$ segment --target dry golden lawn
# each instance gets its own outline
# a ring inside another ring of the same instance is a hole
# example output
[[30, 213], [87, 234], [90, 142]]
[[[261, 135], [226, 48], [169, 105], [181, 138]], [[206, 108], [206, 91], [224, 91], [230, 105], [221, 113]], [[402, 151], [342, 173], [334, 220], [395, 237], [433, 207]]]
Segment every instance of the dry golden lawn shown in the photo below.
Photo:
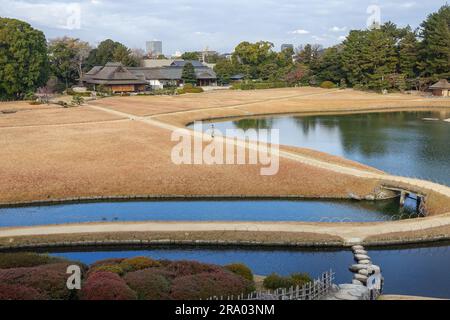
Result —
[[69, 108], [52, 107], [47, 109], [25, 110], [12, 114], [0, 114], [0, 128], [11, 127], [41, 126], [46, 125], [60, 125], [78, 123], [84, 123], [104, 121], [118, 120], [122, 118], [110, 114], [83, 107]]
[[0, 164], [0, 180], [2, 184], [0, 195], [0, 202], [4, 203], [87, 197], [135, 195], [164, 196], [180, 196], [184, 195], [201, 196], [215, 195], [230, 196], [294, 196], [317, 197], [347, 197], [349, 193], [364, 195], [370, 194], [377, 187], [377, 182], [338, 174], [285, 159], [281, 159], [279, 173], [275, 176], [260, 176], [260, 166], [251, 165], [177, 166], [171, 162], [171, 151], [175, 143], [171, 142], [170, 131], [160, 129], [140, 122], [127, 121], [120, 122], [72, 125], [68, 126], [48, 126], [24, 128], [2, 129]]
[[[26, 103], [2, 103], [0, 108], [24, 110], [13, 114], [0, 114], [0, 149], [0, 203], [26, 202], [86, 197], [145, 196], [264, 196], [347, 197], [351, 193], [362, 196], [370, 194], [379, 185], [378, 181], [354, 177], [310, 166], [291, 160], [281, 159], [279, 175], [269, 177], [260, 176], [260, 166], [175, 166], [170, 159], [171, 149], [176, 144], [170, 141], [170, 131], [140, 122], [124, 120], [119, 116], [87, 107], [69, 108], [30, 106]], [[171, 97], [167, 96], [142, 96], [109, 98], [96, 101], [91, 104], [135, 115], [152, 116], [157, 120], [181, 126], [193, 120], [222, 117], [280, 113], [361, 112], [432, 107], [450, 107], [450, 99], [425, 99], [420, 97], [396, 94], [386, 96], [350, 90], [327, 90], [316, 88], [289, 88], [283, 89], [248, 91], [220, 91]], [[376, 172], [377, 170], [343, 159], [311, 150], [286, 147], [287, 150], [328, 162]], [[448, 198], [437, 196], [430, 198], [431, 213], [436, 214], [450, 210]]]
[[2, 114], [2, 111], [15, 110], [15, 111], [32, 110], [40, 110], [45, 109], [58, 108], [58, 106], [54, 105], [49, 105], [45, 104], [39, 105], [32, 105], [27, 101], [22, 101], [18, 102], [0, 102], [0, 114]]

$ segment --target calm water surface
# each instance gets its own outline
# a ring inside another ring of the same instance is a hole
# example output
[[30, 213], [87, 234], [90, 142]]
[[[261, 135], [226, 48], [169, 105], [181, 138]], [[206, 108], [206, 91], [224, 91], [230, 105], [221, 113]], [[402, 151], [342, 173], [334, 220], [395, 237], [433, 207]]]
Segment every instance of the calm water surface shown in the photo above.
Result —
[[[285, 275], [297, 272], [307, 272], [316, 277], [326, 270], [333, 269], [336, 273], [336, 283], [351, 283], [352, 275], [347, 269], [353, 262], [353, 257], [350, 251], [342, 251], [270, 249], [235, 249], [187, 248], [183, 249], [169, 248], [155, 248], [146, 250], [101, 251], [53, 252], [54, 255], [76, 260], [89, 264], [101, 259], [145, 256], [157, 259], [180, 260], [195, 260], [207, 263], [223, 265], [236, 262], [242, 262], [249, 266], [256, 275], [268, 275], [274, 272]], [[450, 298], [450, 276], [448, 272], [450, 265], [450, 245], [444, 245], [431, 248], [424, 248], [381, 250], [369, 250], [369, 254], [375, 263], [381, 266], [385, 280], [385, 293], [392, 294], [418, 295], [445, 298]]]
[[[283, 116], [245, 119], [238, 121], [222, 122], [214, 123], [215, 128], [225, 133], [226, 129], [238, 128], [243, 129], [280, 129], [280, 144], [314, 149], [360, 162], [393, 174], [421, 178], [450, 185], [450, 111], [436, 112], [428, 112], [406, 112], [378, 113], [343, 115], [309, 116]], [[204, 128], [209, 128], [212, 124], [206, 124]]]
[[112, 221], [283, 221], [364, 222], [403, 219], [416, 215], [412, 199], [409, 206], [400, 210], [397, 198], [393, 200], [372, 202], [366, 201], [360, 201], [288, 200], [280, 200], [212, 201], [158, 201], [136, 202], [109, 202], [70, 204], [58, 205], [9, 208], [0, 208], [0, 227], [15, 226], [29, 226], [72, 223]]

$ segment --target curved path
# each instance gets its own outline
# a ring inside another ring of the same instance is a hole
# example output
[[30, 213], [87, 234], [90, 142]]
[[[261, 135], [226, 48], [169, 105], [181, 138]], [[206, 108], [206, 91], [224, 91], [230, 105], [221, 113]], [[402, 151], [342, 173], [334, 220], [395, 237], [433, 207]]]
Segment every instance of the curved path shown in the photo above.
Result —
[[[338, 224], [320, 223], [305, 223], [283, 222], [276, 223], [230, 222], [150, 222], [128, 223], [100, 223], [12, 228], [0, 228], [0, 238], [24, 237], [28, 236], [74, 234], [91, 234], [133, 232], [195, 232], [228, 231], [276, 232], [309, 233], [320, 234], [341, 237], [345, 244], [349, 245], [362, 242], [368, 237], [383, 234], [406, 232], [412, 232], [446, 226], [450, 226], [450, 213], [419, 219], [392, 222], [359, 224], [353, 223]], [[435, 192], [450, 199], [450, 187], [427, 181], [373, 172], [359, 168], [328, 162], [311, 157], [284, 150], [279, 150], [280, 157], [322, 169], [366, 179], [373, 179], [381, 181], [383, 185], [391, 187], [399, 187], [416, 189], [425, 194], [431, 191]], [[131, 121], [138, 121], [152, 126], [171, 131], [185, 129], [188, 134], [205, 139], [211, 138], [200, 132], [196, 132], [160, 121], [154, 119], [154, 116], [138, 116], [104, 107], [92, 105], [88, 105], [89, 108], [112, 114]], [[251, 143], [227, 138], [215, 137], [226, 143], [254, 150], [258, 147], [258, 143]], [[234, 108], [238, 106], [229, 106], [216, 109], [224, 109]], [[197, 110], [179, 111], [175, 113], [193, 112]], [[252, 103], [238, 105], [243, 106]]]

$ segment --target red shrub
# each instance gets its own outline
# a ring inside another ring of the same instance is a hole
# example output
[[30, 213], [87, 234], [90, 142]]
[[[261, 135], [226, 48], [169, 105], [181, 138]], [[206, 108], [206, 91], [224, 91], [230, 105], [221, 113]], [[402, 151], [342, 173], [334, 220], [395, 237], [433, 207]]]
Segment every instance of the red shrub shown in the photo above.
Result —
[[33, 288], [28, 287], [21, 285], [0, 284], [0, 300], [48, 300], [48, 296], [44, 294]]
[[66, 283], [69, 275], [66, 273], [68, 265], [67, 263], [62, 263], [58, 264], [44, 265], [31, 268], [18, 268], [14, 269], [0, 270], [0, 283], [14, 285], [21, 285], [33, 288], [47, 295], [50, 299], [63, 300], [74, 299], [76, 296], [76, 291], [70, 290], [67, 288]]
[[135, 292], [128, 287], [124, 280], [120, 278], [117, 274], [109, 272], [94, 272], [84, 283], [80, 294], [81, 300], [135, 300], [137, 297]]
[[229, 296], [233, 295], [236, 296], [247, 293], [252, 290], [252, 283], [249, 281], [241, 277], [225, 271], [210, 273], [204, 273], [177, 278], [173, 282], [171, 290], [171, 298], [175, 300], [192, 300], [207, 299], [214, 296]]
[[110, 265], [117, 265], [121, 263], [121, 262], [125, 260], [124, 258], [111, 258], [113, 259], [108, 259], [97, 261], [90, 266], [90, 268], [101, 267], [99, 266]]
[[181, 277], [204, 273], [222, 272], [223, 268], [213, 265], [205, 264], [194, 261], [177, 261], [170, 264], [166, 267], [166, 270], [174, 273], [175, 277]]
[[168, 300], [170, 297], [170, 288], [171, 284], [169, 278], [173, 275], [166, 271], [156, 268], [142, 270], [126, 274], [124, 279], [131, 289], [133, 289], [137, 294], [139, 299], [144, 300]]

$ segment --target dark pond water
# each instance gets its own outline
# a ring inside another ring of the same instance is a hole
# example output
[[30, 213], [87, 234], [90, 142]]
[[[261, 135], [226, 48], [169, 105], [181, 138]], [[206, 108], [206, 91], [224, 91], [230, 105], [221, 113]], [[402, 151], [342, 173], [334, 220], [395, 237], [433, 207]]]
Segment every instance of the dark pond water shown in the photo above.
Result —
[[107, 202], [25, 207], [0, 208], [0, 227], [13, 226], [28, 226], [88, 222], [115, 221], [277, 221], [360, 222], [379, 221], [397, 219], [404, 219], [415, 215], [414, 201], [409, 202], [412, 206], [400, 209], [397, 199], [392, 200], [372, 202], [366, 201], [360, 201], [286, 200], [208, 201], [158, 201], [136, 202]]
[[[347, 268], [354, 263], [351, 251], [298, 250], [278, 249], [245, 249], [187, 248], [183, 249], [171, 248], [154, 248], [143, 250], [135, 250], [125, 249], [117, 251], [55, 252], [51, 254], [90, 264], [100, 259], [145, 256], [157, 259], [180, 260], [195, 260], [207, 263], [223, 265], [236, 262], [242, 262], [249, 266], [256, 275], [267, 275], [273, 272], [286, 275], [296, 272], [307, 272], [315, 277], [332, 268], [336, 273], [336, 283], [351, 283], [352, 275]], [[390, 294], [418, 295], [445, 298], [450, 298], [450, 276], [448, 272], [450, 265], [450, 245], [428, 248], [396, 249], [386, 250], [369, 250], [369, 254], [375, 263], [381, 266], [385, 280], [385, 293]]]
[[[224, 134], [226, 129], [280, 129], [280, 144], [314, 149], [360, 162], [393, 174], [421, 178], [450, 185], [450, 121], [444, 121], [450, 119], [450, 111], [436, 112], [402, 112], [358, 114], [335, 116], [331, 115], [319, 116], [286, 116], [244, 119], [239, 121], [219, 122], [214, 124], [216, 130], [221, 130]], [[211, 124], [206, 124], [204, 128], [210, 128]]]

